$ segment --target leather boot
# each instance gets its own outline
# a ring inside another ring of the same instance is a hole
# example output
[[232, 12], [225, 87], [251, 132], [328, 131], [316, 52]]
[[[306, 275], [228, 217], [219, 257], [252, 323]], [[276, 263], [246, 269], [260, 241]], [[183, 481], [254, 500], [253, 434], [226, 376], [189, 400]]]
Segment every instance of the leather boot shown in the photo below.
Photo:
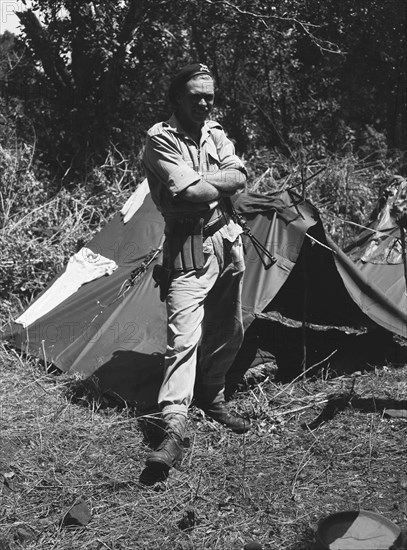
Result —
[[182, 460], [183, 453], [182, 440], [175, 433], [168, 433], [156, 450], [155, 450], [150, 453], [146, 460], [146, 466], [152, 468], [159, 470], [167, 471], [171, 468], [178, 465]]
[[172, 413], [165, 414], [163, 411], [163, 419], [165, 426], [166, 434], [163, 440], [160, 444], [154, 451], [150, 453], [146, 460], [146, 465], [153, 468], [167, 471], [171, 468], [181, 463], [183, 455], [183, 444], [186, 422], [186, 416], [182, 414]]
[[205, 414], [226, 427], [230, 429], [235, 433], [240, 434], [246, 433], [250, 429], [251, 425], [250, 421], [237, 416], [228, 411], [225, 402], [221, 401], [221, 402], [214, 403], [207, 405], [200, 406], [205, 413]]

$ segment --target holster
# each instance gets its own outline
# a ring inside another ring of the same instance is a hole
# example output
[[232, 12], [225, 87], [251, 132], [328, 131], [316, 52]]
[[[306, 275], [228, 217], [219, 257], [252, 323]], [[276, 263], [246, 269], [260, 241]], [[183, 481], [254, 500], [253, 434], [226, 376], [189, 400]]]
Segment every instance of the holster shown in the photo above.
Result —
[[172, 272], [170, 268], [163, 266], [165, 265], [156, 264], [153, 269], [152, 277], [156, 284], [160, 290], [160, 301], [164, 302], [168, 293], [168, 292], [172, 277]]
[[203, 233], [204, 221], [201, 217], [186, 218], [166, 220], [165, 234], [166, 238], [164, 243], [163, 252], [163, 265], [158, 264], [154, 266], [152, 275], [153, 279], [160, 290], [160, 300], [164, 302], [168, 293], [172, 278], [175, 272], [183, 272], [202, 269], [204, 265], [203, 244]]
[[165, 231], [168, 256], [168, 263], [174, 272], [183, 272], [202, 269], [204, 265], [203, 242], [203, 233], [204, 221], [202, 217], [188, 217], [177, 219], [172, 219], [166, 220], [166, 224]]

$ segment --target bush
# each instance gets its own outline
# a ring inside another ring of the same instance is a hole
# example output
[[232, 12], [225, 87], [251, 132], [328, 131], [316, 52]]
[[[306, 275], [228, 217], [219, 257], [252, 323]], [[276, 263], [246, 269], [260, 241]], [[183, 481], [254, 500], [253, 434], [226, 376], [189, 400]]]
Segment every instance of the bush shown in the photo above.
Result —
[[322, 218], [325, 229], [339, 246], [346, 247], [360, 231], [360, 225], [365, 225], [383, 189], [402, 165], [403, 159], [401, 152], [392, 156], [384, 154], [382, 149], [373, 147], [373, 141], [377, 145], [380, 140], [378, 134], [372, 134], [368, 128], [366, 140], [362, 149], [363, 157], [349, 150], [340, 155], [335, 155], [325, 151], [321, 154], [321, 149], [311, 143], [308, 148], [299, 147], [291, 161], [275, 151], [262, 148], [248, 159], [248, 169], [251, 180], [250, 189], [256, 192], [274, 192], [288, 189], [302, 195], [317, 207]]
[[140, 179], [139, 170], [115, 160], [112, 152], [104, 165], [93, 171], [86, 182], [79, 184], [71, 192], [63, 187], [55, 193], [55, 183], [44, 177], [37, 179], [32, 165], [33, 147], [23, 144], [14, 149], [0, 148], [0, 178], [4, 182], [0, 195], [1, 212], [0, 217], [1, 230], [0, 235], [0, 243], [3, 259], [0, 266], [0, 295], [1, 299], [0, 315], [4, 318], [25, 308], [32, 299], [37, 296], [64, 266], [71, 255], [84, 245], [112, 216], [122, 206], [130, 191], [131, 182], [137, 183]]
[[[85, 180], [66, 189], [61, 181], [57, 182], [33, 163], [35, 153], [32, 146], [14, 140], [17, 146], [11, 147], [13, 140], [7, 139], [6, 146], [0, 147], [0, 177], [3, 182], [0, 198], [1, 209], [0, 220], [1, 227], [0, 244], [4, 258], [0, 266], [1, 299], [0, 314], [3, 319], [22, 311], [32, 299], [38, 295], [64, 266], [71, 255], [87, 242], [120, 208], [142, 177], [140, 161], [132, 164], [115, 149], [110, 151], [103, 165], [94, 168]], [[346, 246], [359, 231], [359, 227], [350, 223], [362, 225], [366, 223], [378, 197], [389, 178], [397, 172], [399, 158], [372, 154], [361, 160], [351, 149], [341, 156], [329, 154], [310, 143], [307, 148], [299, 146], [292, 159], [288, 159], [278, 152], [264, 148], [255, 151], [248, 159], [249, 189], [261, 193], [290, 189], [302, 195], [303, 190], [302, 181], [305, 180], [304, 196], [318, 208], [327, 231], [341, 247]], [[380, 141], [379, 136], [368, 131], [369, 135], [365, 145], [374, 153], [372, 141], [376, 144]]]

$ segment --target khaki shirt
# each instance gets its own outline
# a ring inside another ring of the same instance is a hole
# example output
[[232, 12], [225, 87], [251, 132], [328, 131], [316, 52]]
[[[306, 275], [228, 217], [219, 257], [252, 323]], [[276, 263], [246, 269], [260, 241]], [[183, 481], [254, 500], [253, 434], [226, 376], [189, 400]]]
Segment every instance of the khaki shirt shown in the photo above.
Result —
[[143, 162], [146, 172], [152, 198], [158, 208], [164, 215], [204, 213], [209, 211], [217, 205], [218, 201], [195, 203], [180, 199], [178, 195], [189, 186], [200, 181], [202, 175], [222, 169], [238, 169], [246, 173], [245, 167], [235, 152], [233, 143], [228, 139], [220, 124], [214, 121], [207, 121], [203, 126], [199, 145], [182, 129], [176, 117], [173, 115], [168, 121], [155, 124], [148, 132], [143, 157]]

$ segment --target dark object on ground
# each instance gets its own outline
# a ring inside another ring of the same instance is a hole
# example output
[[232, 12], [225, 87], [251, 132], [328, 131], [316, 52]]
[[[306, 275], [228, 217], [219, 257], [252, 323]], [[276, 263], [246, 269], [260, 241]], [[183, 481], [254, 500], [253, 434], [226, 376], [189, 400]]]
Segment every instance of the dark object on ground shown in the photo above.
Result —
[[177, 525], [182, 530], [189, 530], [193, 528], [196, 523], [196, 515], [195, 510], [193, 507], [189, 506], [184, 510], [183, 516]]
[[62, 520], [62, 526], [86, 526], [89, 522], [91, 518], [91, 514], [89, 509], [85, 502], [81, 498], [67, 511]]
[[333, 419], [337, 413], [343, 411], [348, 407], [364, 412], [379, 412], [394, 418], [403, 419], [407, 419], [407, 400], [399, 400], [388, 398], [362, 397], [354, 392], [352, 387], [348, 393], [337, 393], [328, 397], [328, 402], [322, 412], [310, 423], [301, 425], [305, 429], [314, 430], [324, 423]]
[[243, 550], [262, 550], [262, 547], [259, 542], [253, 541], [252, 542], [246, 543]]
[[369, 548], [369, 550], [401, 550], [405, 549], [402, 539], [403, 538], [399, 527], [386, 518], [374, 512], [361, 510], [359, 511], [346, 511], [333, 514], [328, 516], [319, 523], [317, 533], [315, 550], [328, 550], [332, 548], [352, 548], [352, 550], [361, 550]]

